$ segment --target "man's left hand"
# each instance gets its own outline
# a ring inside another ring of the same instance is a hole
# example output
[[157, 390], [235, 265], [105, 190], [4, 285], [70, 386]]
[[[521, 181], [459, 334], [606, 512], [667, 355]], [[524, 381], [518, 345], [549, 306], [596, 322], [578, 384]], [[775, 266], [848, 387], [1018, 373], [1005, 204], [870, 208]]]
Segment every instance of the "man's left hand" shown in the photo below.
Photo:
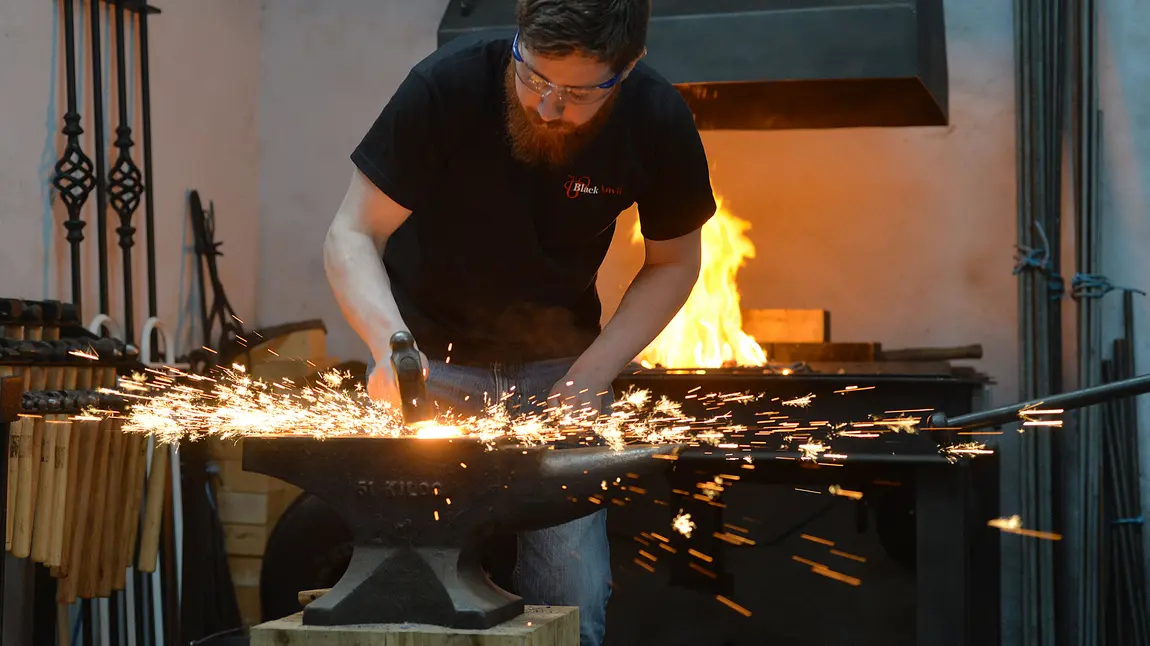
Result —
[[557, 409], [561, 406], [565, 407], [563, 413], [579, 417], [598, 415], [602, 410], [603, 396], [611, 386], [595, 383], [588, 379], [575, 375], [568, 374], [563, 377], [551, 388], [547, 402], [546, 409]]

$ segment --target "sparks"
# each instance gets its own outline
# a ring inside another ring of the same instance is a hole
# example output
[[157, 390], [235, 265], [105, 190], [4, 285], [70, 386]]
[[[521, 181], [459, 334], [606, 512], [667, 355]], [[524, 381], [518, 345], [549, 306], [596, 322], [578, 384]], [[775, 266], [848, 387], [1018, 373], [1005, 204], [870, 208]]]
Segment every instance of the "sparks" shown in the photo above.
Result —
[[696, 527], [695, 523], [691, 522], [691, 517], [689, 513], [684, 513], [682, 508], [673, 520], [672, 525], [673, 529], [689, 539], [691, 534]]

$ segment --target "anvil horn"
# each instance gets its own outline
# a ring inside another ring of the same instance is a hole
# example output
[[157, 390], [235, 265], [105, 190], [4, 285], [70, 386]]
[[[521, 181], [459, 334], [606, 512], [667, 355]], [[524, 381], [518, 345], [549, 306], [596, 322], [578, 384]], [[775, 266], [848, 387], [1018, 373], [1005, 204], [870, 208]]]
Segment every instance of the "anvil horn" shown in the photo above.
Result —
[[620, 450], [605, 447], [559, 450], [540, 452], [538, 470], [518, 473], [511, 485], [512, 493], [504, 522], [516, 530], [540, 529], [566, 523], [604, 508], [610, 501], [609, 491], [615, 480], [631, 473], [641, 476], [655, 473], [668, 467], [667, 457], [672, 459], [681, 451], [682, 445], [633, 445]]

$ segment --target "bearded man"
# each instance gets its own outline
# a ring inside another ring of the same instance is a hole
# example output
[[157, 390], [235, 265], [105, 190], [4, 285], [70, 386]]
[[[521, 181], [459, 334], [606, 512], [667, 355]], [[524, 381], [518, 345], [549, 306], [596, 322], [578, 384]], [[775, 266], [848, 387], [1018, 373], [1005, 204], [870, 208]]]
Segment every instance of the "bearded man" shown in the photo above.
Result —
[[[659, 334], [685, 302], [700, 272], [701, 227], [716, 211], [705, 152], [688, 106], [671, 83], [642, 62], [650, 12], [650, 0], [519, 0], [517, 35], [506, 39], [453, 41], [414, 66], [350, 157], [356, 168], [324, 246], [325, 269], [342, 312], [374, 356], [367, 389], [372, 398], [398, 405], [398, 390], [390, 362], [389, 338], [398, 330], [411, 331], [425, 360], [428, 390], [441, 406], [472, 414], [506, 394], [504, 404], [525, 412], [561, 405], [605, 410], [611, 403], [611, 384], [620, 371]], [[601, 644], [611, 583], [605, 510], [565, 525], [520, 535], [511, 587], [529, 604], [578, 605], [582, 646]], [[603, 327], [595, 278], [611, 242], [618, 214], [637, 202], [646, 258], [609, 322]]]

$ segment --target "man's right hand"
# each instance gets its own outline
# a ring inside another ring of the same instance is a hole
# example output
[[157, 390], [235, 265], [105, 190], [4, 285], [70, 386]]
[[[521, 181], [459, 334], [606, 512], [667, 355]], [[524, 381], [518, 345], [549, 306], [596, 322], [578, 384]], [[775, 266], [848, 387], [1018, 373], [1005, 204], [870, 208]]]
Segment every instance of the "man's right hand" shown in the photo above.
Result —
[[[402, 405], [396, 376], [389, 357], [385, 357], [381, 360], [377, 359], [367, 379], [367, 391], [370, 398], [374, 401], [388, 404], [397, 410], [401, 410]], [[429, 363], [426, 356], [420, 351], [419, 353], [423, 375], [426, 380], [428, 374]]]

